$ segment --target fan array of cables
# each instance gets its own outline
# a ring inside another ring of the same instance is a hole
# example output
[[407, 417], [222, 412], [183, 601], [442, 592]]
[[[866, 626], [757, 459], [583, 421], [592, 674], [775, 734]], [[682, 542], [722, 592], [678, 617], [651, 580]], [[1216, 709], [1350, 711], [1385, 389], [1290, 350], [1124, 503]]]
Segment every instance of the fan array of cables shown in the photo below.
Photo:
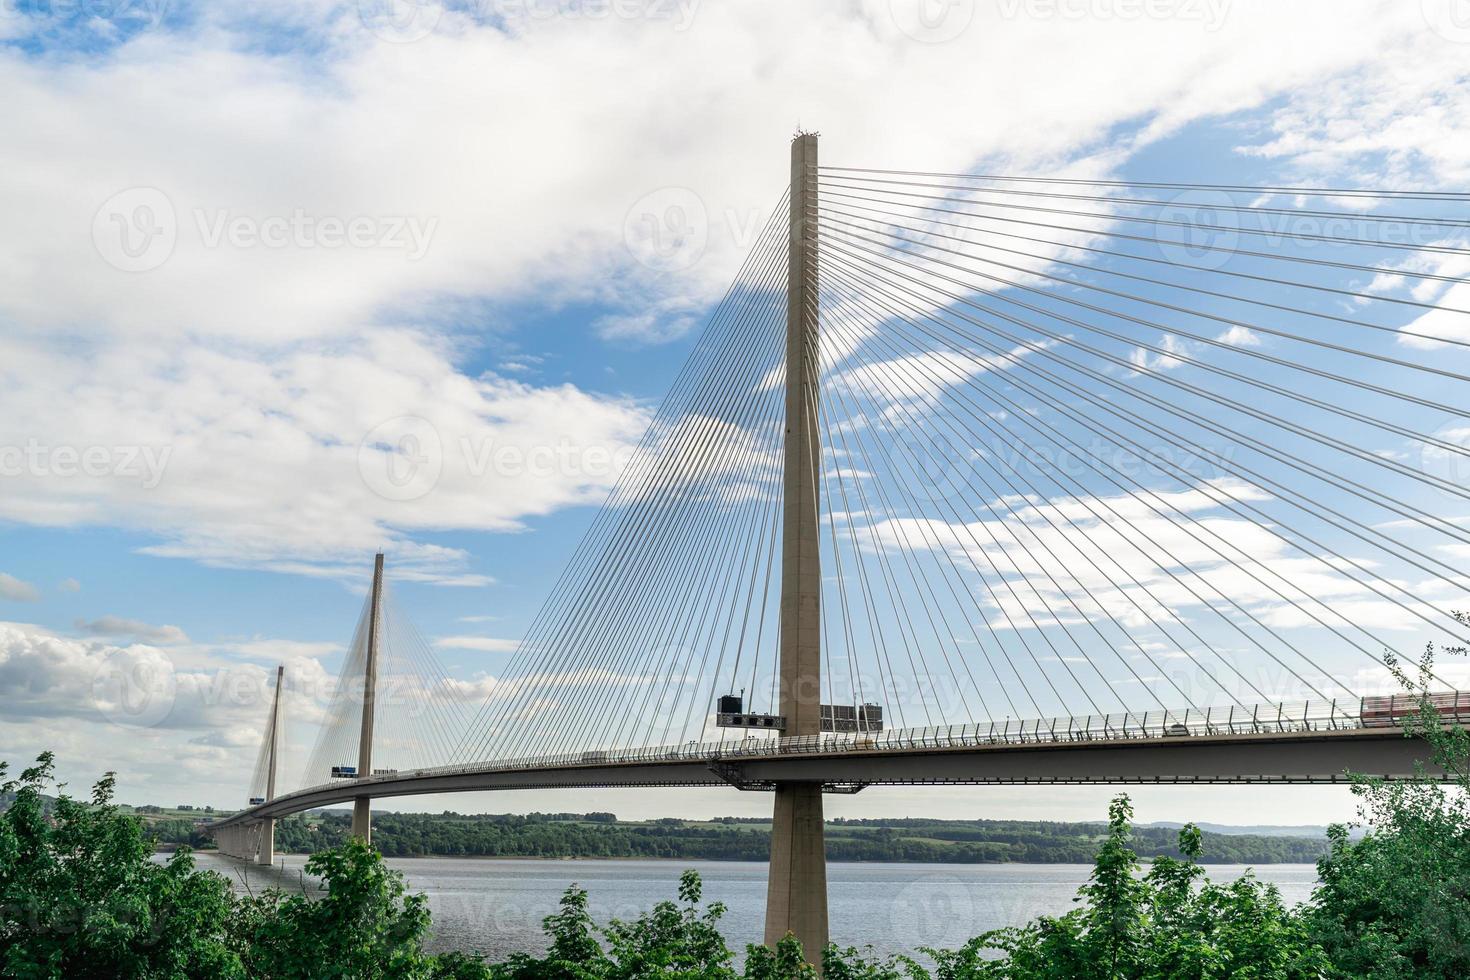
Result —
[[[273, 692], [272, 705], [264, 721], [261, 743], [252, 772], [249, 789], [250, 800], [269, 798], [270, 769], [273, 759], [278, 763], [277, 789], [283, 784], [279, 777], [279, 762], [283, 731], [278, 705], [279, 692]], [[276, 682], [280, 683], [280, 673]]]
[[[378, 619], [378, 651], [373, 703], [373, 740], [372, 761], [374, 770], [407, 770], [448, 764], [455, 761], [452, 750], [468, 725], [462, 686], [448, 677], [432, 649], [403, 610], [391, 583], [384, 579]], [[363, 605], [352, 641], [332, 690], [315, 744], [299, 781], [302, 787], [330, 782], [333, 767], [357, 767], [364, 699], [371, 605], [370, 595]]]
[[[1310, 700], [1351, 700], [1391, 683], [1389, 653], [1411, 662], [1424, 642], [1467, 642], [1451, 612], [1468, 604], [1470, 541], [1470, 259], [1465, 194], [1313, 187], [1246, 187], [823, 168], [807, 190], [818, 229], [813, 297], [820, 326], [822, 702], [882, 705], [891, 728]], [[719, 738], [712, 709], [719, 694], [743, 694], [748, 712], [776, 712], [788, 227], [783, 201], [716, 310], [632, 459], [477, 715], [446, 750], [456, 763], [611, 750]], [[355, 757], [355, 744], [322, 741], [314, 770]]]

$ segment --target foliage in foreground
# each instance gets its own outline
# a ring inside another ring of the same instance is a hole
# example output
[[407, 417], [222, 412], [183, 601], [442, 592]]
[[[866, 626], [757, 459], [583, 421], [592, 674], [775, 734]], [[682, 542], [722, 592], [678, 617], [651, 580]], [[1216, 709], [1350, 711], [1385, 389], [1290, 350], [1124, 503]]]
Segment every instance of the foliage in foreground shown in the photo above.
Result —
[[[355, 840], [312, 856], [306, 870], [328, 886], [321, 896], [270, 890], [259, 896], [235, 897], [222, 875], [196, 870], [187, 849], [158, 864], [140, 821], [113, 806], [113, 776], [101, 780], [87, 803], [62, 796], [46, 808], [54, 762], [48, 754], [0, 789], [16, 796], [0, 819], [0, 978], [169, 978], [468, 980], [795, 980], [817, 976], [791, 937], [774, 950], [748, 946], [742, 968], [720, 932], [721, 904], [703, 905], [700, 877], [686, 871], [677, 896], [630, 922], [594, 923], [585, 891], [573, 885], [544, 924], [549, 952], [490, 965], [468, 955], [427, 953], [430, 918], [424, 897], [407, 894], [402, 875], [386, 867], [379, 853]], [[829, 980], [1172, 980], [1227, 978], [1465, 978], [1470, 974], [1470, 737], [1464, 730], [1444, 731], [1427, 708], [1412, 727], [1454, 779], [1449, 788], [1426, 779], [1394, 784], [1365, 779], [1355, 785], [1370, 832], [1357, 842], [1335, 827], [1313, 899], [1299, 910], [1285, 907], [1276, 889], [1248, 874], [1226, 885], [1210, 882], [1199, 864], [1201, 834], [1189, 825], [1179, 835], [1180, 858], [1158, 858], [1145, 872], [1132, 844], [1132, 810], [1126, 795], [1113, 800], [1107, 836], [1072, 912], [981, 935], [956, 950], [925, 950], [927, 961], [828, 947], [821, 960]], [[1427, 691], [1428, 666], [1413, 687]]]

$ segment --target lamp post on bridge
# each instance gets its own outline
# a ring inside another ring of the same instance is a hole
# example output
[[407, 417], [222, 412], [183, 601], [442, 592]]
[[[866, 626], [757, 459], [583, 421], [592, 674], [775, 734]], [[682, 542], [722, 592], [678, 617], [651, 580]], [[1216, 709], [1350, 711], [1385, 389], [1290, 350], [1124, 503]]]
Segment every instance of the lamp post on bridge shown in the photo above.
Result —
[[[820, 735], [820, 567], [819, 538], [821, 442], [818, 425], [819, 373], [817, 206], [818, 136], [814, 133], [800, 133], [791, 145], [782, 563], [779, 644], [779, 712], [785, 719], [784, 737]], [[776, 785], [773, 820], [764, 942], [772, 947], [791, 932], [802, 944], [807, 957], [818, 963], [828, 940], [828, 919], [822, 788], [821, 782], [789, 782]]]
[[[384, 555], [378, 552], [375, 557], [371, 594], [365, 663], [362, 711], [357, 775], [360, 779], [372, 776], [372, 743], [374, 722], [376, 678], [380, 627]], [[355, 798], [351, 833], [367, 842], [371, 838], [370, 815], [371, 800], [366, 795]]]

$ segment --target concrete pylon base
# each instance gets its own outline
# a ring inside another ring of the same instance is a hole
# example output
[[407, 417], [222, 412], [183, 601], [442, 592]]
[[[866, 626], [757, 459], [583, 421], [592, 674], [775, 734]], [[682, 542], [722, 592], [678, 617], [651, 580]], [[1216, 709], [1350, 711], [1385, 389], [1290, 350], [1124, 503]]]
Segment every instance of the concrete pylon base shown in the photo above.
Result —
[[359, 837], [370, 844], [371, 838], [371, 829], [370, 812], [371, 802], [369, 798], [359, 797], [354, 802], [352, 829], [352, 835]]
[[259, 843], [256, 855], [256, 863], [265, 866], [270, 866], [274, 864], [274, 838], [275, 822], [273, 818], [263, 820], [261, 824]]
[[773, 947], [790, 932], [801, 942], [808, 961], [820, 965], [822, 953], [828, 942], [828, 915], [822, 787], [819, 783], [791, 783], [778, 785], [775, 792], [765, 933], [765, 945]]

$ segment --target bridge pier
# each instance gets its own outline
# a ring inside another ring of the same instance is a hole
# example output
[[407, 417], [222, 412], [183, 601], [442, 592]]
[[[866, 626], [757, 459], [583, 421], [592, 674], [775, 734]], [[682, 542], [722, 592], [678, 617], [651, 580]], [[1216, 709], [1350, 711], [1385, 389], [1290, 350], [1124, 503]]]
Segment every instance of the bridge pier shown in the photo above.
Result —
[[[784, 737], [820, 735], [821, 657], [820, 485], [822, 454], [818, 417], [820, 360], [817, 303], [817, 134], [803, 133], [794, 138], [791, 148], [781, 602], [779, 636], [779, 708], [785, 722]], [[821, 782], [778, 783], [775, 792], [764, 942], [772, 947], [790, 933], [800, 941], [807, 960], [819, 966], [828, 938], [828, 921], [822, 791]]]
[[765, 937], [766, 946], [774, 946], [789, 932], [801, 940], [808, 959], [819, 964], [821, 953], [828, 941], [828, 916], [822, 783], [783, 783], [776, 787], [772, 832]]

